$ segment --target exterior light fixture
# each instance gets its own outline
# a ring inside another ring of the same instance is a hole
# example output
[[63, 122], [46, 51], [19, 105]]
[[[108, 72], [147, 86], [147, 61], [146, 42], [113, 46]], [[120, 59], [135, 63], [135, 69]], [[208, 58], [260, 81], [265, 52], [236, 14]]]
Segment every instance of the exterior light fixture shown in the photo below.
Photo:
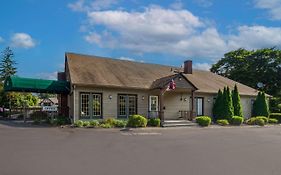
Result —
[[111, 100], [112, 99], [112, 95], [110, 95], [107, 97]]
[[142, 96], [142, 100], [146, 99], [145, 98], [145, 96]]

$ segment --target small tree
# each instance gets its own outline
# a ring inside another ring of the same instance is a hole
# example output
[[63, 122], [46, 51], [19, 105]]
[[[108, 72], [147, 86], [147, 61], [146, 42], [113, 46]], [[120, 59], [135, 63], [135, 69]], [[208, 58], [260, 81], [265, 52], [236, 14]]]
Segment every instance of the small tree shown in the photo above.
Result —
[[219, 89], [217, 96], [217, 97], [213, 106], [213, 115], [214, 121], [215, 121], [222, 118], [221, 114], [222, 106], [223, 94], [221, 90]]
[[234, 113], [235, 116], [238, 116], [243, 117], [242, 105], [241, 104], [239, 92], [236, 84], [235, 83], [234, 90], [232, 92], [232, 98]]
[[223, 95], [222, 106], [223, 104], [222, 109], [222, 114], [221, 114], [223, 118], [221, 119], [225, 119], [230, 120], [234, 114], [232, 99], [231, 94], [229, 87], [225, 87], [224, 90]]
[[0, 65], [0, 81], [3, 81], [8, 77], [12, 75], [15, 75], [17, 71], [15, 65], [16, 63], [13, 57], [14, 57], [13, 51], [9, 48], [11, 47], [7, 47], [2, 53], [2, 55]]
[[259, 92], [257, 97], [256, 98], [255, 102], [254, 100], [253, 109], [253, 116], [264, 116], [268, 117], [269, 113], [269, 111], [268, 104], [266, 100], [265, 93], [263, 92]]

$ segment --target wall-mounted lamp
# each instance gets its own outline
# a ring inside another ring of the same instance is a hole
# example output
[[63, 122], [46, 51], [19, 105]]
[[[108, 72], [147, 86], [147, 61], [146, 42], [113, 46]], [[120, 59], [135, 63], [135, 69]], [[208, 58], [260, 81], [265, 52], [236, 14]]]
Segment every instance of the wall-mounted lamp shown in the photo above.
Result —
[[187, 98], [184, 98], [184, 101], [187, 101]]
[[112, 95], [110, 95], [107, 97], [111, 100], [112, 99]]
[[207, 101], [209, 104], [211, 100], [208, 98]]
[[142, 96], [142, 100], [146, 99], [145, 98], [145, 96]]

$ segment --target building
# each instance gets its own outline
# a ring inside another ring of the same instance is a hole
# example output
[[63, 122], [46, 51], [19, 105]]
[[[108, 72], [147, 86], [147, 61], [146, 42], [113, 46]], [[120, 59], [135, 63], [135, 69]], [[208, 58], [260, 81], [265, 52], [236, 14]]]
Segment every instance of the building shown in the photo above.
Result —
[[[65, 71], [58, 73], [58, 80], [65, 80], [70, 82], [70, 94], [59, 95], [59, 106], [68, 106], [66, 111], [73, 121], [80, 119], [121, 118], [126, 118], [133, 114], [140, 114], [149, 117], [159, 117], [163, 120], [170, 119], [184, 119], [191, 120], [196, 116], [205, 115], [212, 116], [212, 107], [218, 91], [226, 86], [233, 88], [236, 83], [240, 93], [244, 116], [248, 119], [251, 115], [252, 102], [259, 91], [252, 88], [224, 77], [220, 76], [208, 71], [196, 70], [192, 70], [192, 61], [186, 61], [183, 68], [177, 67], [143, 63], [93, 56], [70, 53], [66, 53], [65, 58]], [[167, 87], [171, 85], [171, 81], [177, 87], [173, 90], [166, 91]]]

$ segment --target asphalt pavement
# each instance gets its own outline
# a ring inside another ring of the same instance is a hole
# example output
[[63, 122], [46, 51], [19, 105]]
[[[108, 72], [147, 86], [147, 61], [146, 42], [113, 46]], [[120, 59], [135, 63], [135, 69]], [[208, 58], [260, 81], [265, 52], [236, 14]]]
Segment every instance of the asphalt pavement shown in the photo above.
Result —
[[110, 129], [84, 129], [37, 127], [21, 125], [15, 125], [4, 122], [0, 122], [0, 175], [75, 175], [79, 174], [84, 175], [109, 175], [113, 174], [118, 175], [180, 175], [184, 174], [189, 175], [281, 175], [281, 126], [259, 127], [229, 127], [225, 128], [221, 127], [199, 128], [199, 127], [142, 129], [130, 130]]

